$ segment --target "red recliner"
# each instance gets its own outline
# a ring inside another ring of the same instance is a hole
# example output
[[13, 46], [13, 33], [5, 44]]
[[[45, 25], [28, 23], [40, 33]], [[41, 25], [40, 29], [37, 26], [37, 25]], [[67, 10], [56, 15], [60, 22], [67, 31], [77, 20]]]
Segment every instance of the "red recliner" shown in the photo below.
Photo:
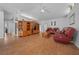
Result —
[[74, 28], [70, 27], [65, 27], [67, 28], [64, 28], [62, 32], [58, 33], [57, 32], [54, 36], [54, 40], [58, 42], [67, 43], [68, 43], [72, 40], [73, 36], [76, 31]]

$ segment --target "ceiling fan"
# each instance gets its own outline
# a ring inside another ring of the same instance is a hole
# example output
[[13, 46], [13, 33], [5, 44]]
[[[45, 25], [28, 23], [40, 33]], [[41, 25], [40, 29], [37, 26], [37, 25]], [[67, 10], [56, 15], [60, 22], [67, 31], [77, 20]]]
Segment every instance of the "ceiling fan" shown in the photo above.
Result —
[[50, 11], [46, 8], [47, 7], [42, 4], [41, 5], [41, 10], [40, 8], [41, 13], [47, 13], [45, 12], [50, 13]]
[[74, 3], [70, 4], [69, 3], [67, 10], [65, 17], [67, 17], [71, 12], [74, 8]]

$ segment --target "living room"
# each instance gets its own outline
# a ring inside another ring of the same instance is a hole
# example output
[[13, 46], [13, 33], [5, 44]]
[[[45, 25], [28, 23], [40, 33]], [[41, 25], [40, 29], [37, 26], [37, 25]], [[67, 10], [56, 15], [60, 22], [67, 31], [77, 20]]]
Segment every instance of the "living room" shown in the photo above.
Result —
[[79, 20], [79, 3], [0, 3], [0, 54], [3, 55], [78, 55], [79, 53], [79, 27], [78, 22], [79, 22], [78, 18]]

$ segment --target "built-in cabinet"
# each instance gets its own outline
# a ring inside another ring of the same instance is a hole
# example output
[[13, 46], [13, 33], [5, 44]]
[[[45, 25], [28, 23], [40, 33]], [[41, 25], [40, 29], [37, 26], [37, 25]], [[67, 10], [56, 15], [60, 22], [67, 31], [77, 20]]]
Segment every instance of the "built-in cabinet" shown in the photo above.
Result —
[[23, 37], [33, 34], [39, 33], [39, 24], [37, 22], [31, 21], [27, 21], [24, 20], [16, 22], [19, 23], [16, 25], [18, 25], [17, 29], [18, 27], [18, 36]]

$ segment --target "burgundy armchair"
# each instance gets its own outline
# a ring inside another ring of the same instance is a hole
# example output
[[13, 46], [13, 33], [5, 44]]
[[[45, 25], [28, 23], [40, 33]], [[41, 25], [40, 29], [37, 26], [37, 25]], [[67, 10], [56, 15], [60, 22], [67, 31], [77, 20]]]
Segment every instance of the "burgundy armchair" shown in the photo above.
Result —
[[47, 28], [46, 32], [50, 34], [54, 34], [55, 32], [55, 30], [51, 28]]
[[59, 28], [47, 28], [46, 32], [50, 34], [55, 34], [55, 33], [60, 31]]

